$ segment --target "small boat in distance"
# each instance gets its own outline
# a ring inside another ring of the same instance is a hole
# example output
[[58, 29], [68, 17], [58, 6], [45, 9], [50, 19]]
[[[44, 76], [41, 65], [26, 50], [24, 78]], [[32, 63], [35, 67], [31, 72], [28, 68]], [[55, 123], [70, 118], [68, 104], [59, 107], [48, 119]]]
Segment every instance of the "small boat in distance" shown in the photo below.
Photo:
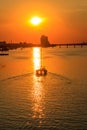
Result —
[[6, 56], [10, 54], [7, 53], [0, 53], [0, 56]]
[[47, 74], [47, 69], [45, 67], [41, 67], [41, 68], [36, 70], [36, 76], [46, 76]]
[[0, 49], [0, 56], [5, 56], [9, 55], [8, 51], [10, 50], [5, 46], [1, 48]]

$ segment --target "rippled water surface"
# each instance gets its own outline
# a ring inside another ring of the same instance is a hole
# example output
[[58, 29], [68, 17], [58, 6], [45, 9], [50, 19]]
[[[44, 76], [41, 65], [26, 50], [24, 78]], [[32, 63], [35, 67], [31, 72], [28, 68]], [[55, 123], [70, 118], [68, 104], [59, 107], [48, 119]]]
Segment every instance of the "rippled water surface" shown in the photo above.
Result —
[[[9, 56], [1, 56], [0, 59], [0, 130], [87, 130], [87, 48], [82, 48], [78, 47], [80, 48], [43, 48], [42, 51], [42, 61], [41, 58], [40, 48], [31, 48], [20, 50], [22, 49], [13, 50], [9, 52]], [[42, 66], [46, 66], [48, 73], [46, 76], [37, 77], [35, 74], [35, 69], [37, 69], [42, 62]]]

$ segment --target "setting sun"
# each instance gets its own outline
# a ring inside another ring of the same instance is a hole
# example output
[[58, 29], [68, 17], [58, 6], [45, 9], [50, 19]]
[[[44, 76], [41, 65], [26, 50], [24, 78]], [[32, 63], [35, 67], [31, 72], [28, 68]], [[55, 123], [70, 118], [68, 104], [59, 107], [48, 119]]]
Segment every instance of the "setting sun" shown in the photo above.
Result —
[[42, 22], [42, 18], [41, 18], [37, 16], [36, 16], [32, 18], [31, 17], [30, 23], [34, 25], [38, 25]]

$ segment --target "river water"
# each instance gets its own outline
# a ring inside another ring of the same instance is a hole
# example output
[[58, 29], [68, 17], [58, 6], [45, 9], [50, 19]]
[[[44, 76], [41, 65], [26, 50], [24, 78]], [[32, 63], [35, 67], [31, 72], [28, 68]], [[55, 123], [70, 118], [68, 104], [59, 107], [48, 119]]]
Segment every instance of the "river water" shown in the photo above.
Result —
[[[0, 56], [0, 130], [87, 130], [87, 47], [80, 48], [80, 47], [73, 48], [73, 47], [66, 48], [64, 47], [60, 48], [56, 47], [57, 48], [30, 48], [24, 49], [10, 50], [8, 56]], [[39, 68], [41, 64], [47, 68], [48, 72], [49, 73], [45, 76], [41, 76], [37, 77], [35, 74], [35, 70]]]

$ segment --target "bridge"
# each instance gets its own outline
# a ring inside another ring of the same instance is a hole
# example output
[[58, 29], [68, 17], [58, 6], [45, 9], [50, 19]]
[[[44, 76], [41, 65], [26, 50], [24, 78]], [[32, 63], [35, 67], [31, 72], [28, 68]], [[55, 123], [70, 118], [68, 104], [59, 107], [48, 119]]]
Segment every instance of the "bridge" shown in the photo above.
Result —
[[73, 46], [75, 48], [77, 46], [82, 46], [80, 47], [87, 46], [87, 43], [85, 42], [83, 43], [72, 43], [60, 44], [55, 44], [55, 46], [59, 46], [59, 48], [64, 47], [62, 46], [69, 48], [67, 47]]

